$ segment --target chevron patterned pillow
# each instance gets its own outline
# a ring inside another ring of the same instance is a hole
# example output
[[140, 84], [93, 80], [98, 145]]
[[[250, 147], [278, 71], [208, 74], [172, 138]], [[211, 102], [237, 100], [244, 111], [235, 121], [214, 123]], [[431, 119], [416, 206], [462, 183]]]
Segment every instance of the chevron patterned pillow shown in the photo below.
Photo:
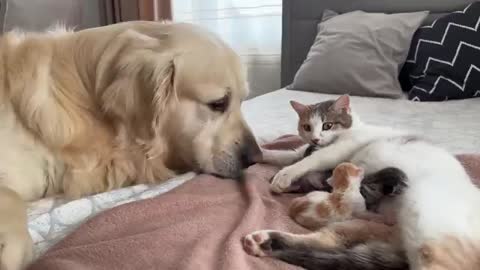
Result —
[[480, 97], [480, 2], [474, 2], [461, 11], [456, 11], [438, 19], [430, 25], [421, 27], [414, 35], [408, 57], [400, 75], [401, 80], [408, 78], [402, 82], [404, 89], [409, 91], [409, 99], [415, 101], [443, 101], [453, 99], [462, 99]]

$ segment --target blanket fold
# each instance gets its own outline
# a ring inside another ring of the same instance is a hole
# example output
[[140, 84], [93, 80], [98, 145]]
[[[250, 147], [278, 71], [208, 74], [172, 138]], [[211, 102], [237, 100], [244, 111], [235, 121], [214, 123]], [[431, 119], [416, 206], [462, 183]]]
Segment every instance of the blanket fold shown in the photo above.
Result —
[[[261, 229], [276, 229], [299, 233], [308, 232], [293, 222], [287, 215], [288, 202], [297, 195], [287, 194], [280, 196], [272, 195], [269, 190], [269, 181], [277, 171], [275, 167], [257, 164], [246, 170], [245, 180], [239, 181], [225, 180], [206, 175], [201, 175], [167, 193], [155, 198], [131, 203], [108, 210], [89, 220], [38, 259], [29, 269], [33, 270], [134, 269], [182, 269], [202, 270], [225, 269], [231, 270], [284, 269], [301, 269], [277, 260], [250, 256], [243, 251], [241, 244], [241, 238], [250, 232]], [[480, 156], [466, 155], [460, 157], [473, 176], [480, 177]], [[297, 137], [283, 137], [266, 147], [282, 149], [292, 148], [301, 144]]]

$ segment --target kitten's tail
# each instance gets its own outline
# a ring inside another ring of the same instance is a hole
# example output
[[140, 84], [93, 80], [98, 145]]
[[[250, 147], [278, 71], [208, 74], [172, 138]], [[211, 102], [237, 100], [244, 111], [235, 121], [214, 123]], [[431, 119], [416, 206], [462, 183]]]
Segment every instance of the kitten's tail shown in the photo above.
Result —
[[361, 244], [349, 249], [340, 249], [320, 251], [300, 248], [299, 249], [279, 250], [275, 252], [274, 256], [281, 260], [291, 264], [300, 266], [306, 269], [316, 270], [320, 269], [339, 270], [404, 270], [408, 269], [408, 265], [407, 260], [403, 253], [395, 249], [387, 243], [375, 242], [365, 244]]

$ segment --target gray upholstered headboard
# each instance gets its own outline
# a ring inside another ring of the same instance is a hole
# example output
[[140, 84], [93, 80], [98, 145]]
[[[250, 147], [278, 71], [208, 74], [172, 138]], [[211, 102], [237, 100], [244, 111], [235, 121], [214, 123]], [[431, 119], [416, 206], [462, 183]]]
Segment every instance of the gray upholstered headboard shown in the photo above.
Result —
[[442, 15], [465, 7], [468, 3], [475, 2], [475, 0], [283, 0], [282, 62], [281, 79], [282, 88], [292, 82], [296, 72], [303, 62], [316, 35], [317, 29], [317, 25], [320, 21], [324, 9], [330, 9], [342, 13], [357, 10], [362, 10], [368, 12], [378, 12], [391, 13], [410, 12], [428, 10], [431, 12], [430, 21]]

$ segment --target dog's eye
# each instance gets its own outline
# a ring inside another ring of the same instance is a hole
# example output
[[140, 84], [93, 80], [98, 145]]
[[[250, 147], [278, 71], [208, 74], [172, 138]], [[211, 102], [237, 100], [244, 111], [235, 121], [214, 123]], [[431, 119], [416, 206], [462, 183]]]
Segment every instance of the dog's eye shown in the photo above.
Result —
[[329, 122], [327, 122], [323, 124], [322, 129], [326, 131], [326, 130], [330, 130], [333, 126], [333, 123]]
[[228, 96], [224, 96], [224, 97], [218, 100], [208, 103], [209, 108], [213, 111], [221, 112], [225, 112], [228, 107], [229, 103], [229, 98]]

